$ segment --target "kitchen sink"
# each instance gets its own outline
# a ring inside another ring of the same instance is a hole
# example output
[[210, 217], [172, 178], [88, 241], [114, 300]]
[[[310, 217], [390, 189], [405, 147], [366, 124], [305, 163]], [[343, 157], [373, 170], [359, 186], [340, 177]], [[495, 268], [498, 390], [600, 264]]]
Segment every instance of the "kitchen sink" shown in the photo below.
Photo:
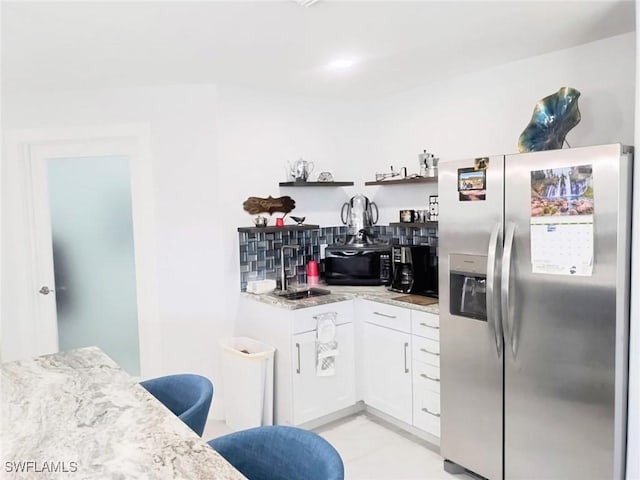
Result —
[[325, 289], [312, 287], [307, 289], [301, 290], [294, 290], [282, 292], [274, 292], [278, 296], [284, 298], [288, 300], [296, 300], [316, 297], [330, 294], [332, 291]]

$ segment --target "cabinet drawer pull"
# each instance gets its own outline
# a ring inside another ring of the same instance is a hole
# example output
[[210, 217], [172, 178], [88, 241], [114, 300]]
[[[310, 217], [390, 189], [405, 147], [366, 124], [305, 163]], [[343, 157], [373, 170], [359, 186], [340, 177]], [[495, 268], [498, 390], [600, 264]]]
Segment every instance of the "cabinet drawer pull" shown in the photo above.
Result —
[[408, 346], [409, 346], [408, 342], [405, 342], [404, 345], [404, 369], [405, 373], [409, 373], [409, 371], [407, 363], [407, 354]]
[[390, 315], [382, 313], [376, 311], [372, 312], [376, 315], [381, 316], [386, 318], [390, 318], [393, 319], [397, 318], [396, 316], [392, 315]]
[[423, 407], [424, 408], [421, 408], [422, 411], [427, 413], [436, 417], [440, 417], [441, 415], [438, 413], [433, 412], [428, 409]]
[[324, 312], [317, 315], [315, 315], [312, 317], [314, 320], [318, 320], [318, 319], [323, 317], [327, 315], [332, 315], [336, 317], [337, 319], [338, 315], [338, 312], [332, 311], [334, 312]]
[[433, 352], [423, 348], [420, 348], [420, 351], [437, 356], [440, 356], [440, 353]]
[[431, 328], [435, 329], [439, 329], [439, 326], [430, 325], [426, 323], [422, 322], [418, 325]]
[[426, 374], [422, 373], [421, 372], [420, 376], [426, 379], [428, 379], [436, 382], [440, 382], [440, 379], [435, 377], [432, 377]]
[[300, 365], [300, 344], [298, 343], [296, 343], [297, 355], [297, 364], [296, 373], [299, 374], [300, 374], [301, 370]]

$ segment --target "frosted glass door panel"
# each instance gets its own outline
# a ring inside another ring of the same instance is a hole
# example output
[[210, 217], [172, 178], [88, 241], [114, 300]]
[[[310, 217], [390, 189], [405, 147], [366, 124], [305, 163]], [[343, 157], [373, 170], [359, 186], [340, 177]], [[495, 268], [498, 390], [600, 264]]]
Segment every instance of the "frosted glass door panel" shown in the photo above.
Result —
[[96, 344], [132, 375], [139, 375], [139, 350], [130, 177], [128, 156], [97, 156], [93, 157], [53, 158], [47, 160], [47, 170], [54, 264], [59, 349], [66, 350]]

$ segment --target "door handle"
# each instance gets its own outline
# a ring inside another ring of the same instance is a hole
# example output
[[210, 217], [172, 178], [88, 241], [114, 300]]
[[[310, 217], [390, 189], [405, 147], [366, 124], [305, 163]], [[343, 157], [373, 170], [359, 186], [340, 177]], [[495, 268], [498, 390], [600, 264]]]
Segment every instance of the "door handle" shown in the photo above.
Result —
[[501, 287], [501, 299], [502, 321], [502, 326], [505, 333], [505, 339], [510, 343], [512, 352], [515, 358], [516, 345], [515, 342], [515, 337], [513, 329], [513, 320], [510, 314], [510, 308], [513, 298], [510, 287], [511, 265], [513, 250], [513, 244], [516, 227], [514, 223], [509, 223], [506, 230], [504, 250], [502, 264]]
[[54, 292], [54, 290], [49, 288], [48, 286], [42, 286], [38, 292], [43, 295], [47, 295], [50, 293]]
[[409, 373], [409, 371], [407, 361], [407, 356], [408, 346], [409, 346], [408, 342], [405, 342], [404, 345], [404, 371], [405, 373]]
[[300, 344], [298, 343], [295, 344], [297, 351], [297, 364], [296, 373], [299, 374], [301, 373], [300, 356]]
[[419, 375], [423, 378], [437, 382], [440, 382], [440, 379], [435, 377], [432, 377], [426, 374], [422, 373]]
[[497, 292], [495, 287], [496, 279], [499, 279], [499, 275], [496, 275], [496, 264], [498, 257], [497, 253], [501, 235], [500, 236], [502, 224], [496, 223], [493, 228], [490, 237], [488, 249], [487, 264], [487, 294], [486, 298], [487, 316], [493, 324], [496, 349], [499, 358], [501, 357], [503, 345], [503, 333], [502, 324], [500, 316], [500, 310], [496, 301], [496, 296]]

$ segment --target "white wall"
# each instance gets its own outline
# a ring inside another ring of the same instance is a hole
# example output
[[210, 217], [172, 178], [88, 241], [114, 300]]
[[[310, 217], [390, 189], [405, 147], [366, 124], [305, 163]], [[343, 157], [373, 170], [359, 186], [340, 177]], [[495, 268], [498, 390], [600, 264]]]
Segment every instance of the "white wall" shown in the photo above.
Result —
[[[249, 196], [290, 195], [298, 202], [294, 214], [307, 216], [307, 223], [339, 224], [339, 208], [357, 188], [301, 189], [279, 189], [278, 182], [286, 180], [285, 165], [301, 156], [316, 163], [316, 171], [331, 170], [337, 180], [354, 180], [363, 151], [362, 138], [367, 135], [365, 106], [272, 94], [225, 86], [202, 85], [78, 91], [8, 98], [3, 110], [5, 129], [95, 126], [137, 122], [150, 123], [158, 265], [158, 324], [163, 355], [162, 362], [154, 372], [141, 372], [146, 376], [184, 371], [199, 372], [209, 376], [217, 386], [212, 416], [221, 417], [225, 395], [221, 384], [219, 340], [231, 334], [236, 312], [239, 287], [237, 226], [251, 226], [251, 216], [242, 210], [242, 203]], [[16, 323], [6, 333], [2, 360], [24, 357], [31, 336]], [[14, 279], [28, 252], [6, 251], [4, 257], [17, 259], [3, 274]], [[2, 308], [8, 318], [17, 318], [29, 295], [23, 295], [21, 301], [6, 301]], [[10, 200], [17, 200], [23, 190], [15, 183], [18, 173], [10, 171], [6, 181], [14, 184]], [[29, 288], [24, 281], [13, 284], [15, 290], [25, 292]], [[16, 218], [14, 225], [21, 230], [28, 228]], [[19, 336], [24, 343], [14, 341]]]
[[[226, 206], [225, 212], [231, 215], [234, 226], [252, 226], [251, 216], [243, 210], [242, 203], [249, 196], [291, 196], [296, 202], [296, 209], [290, 214], [306, 216], [306, 223], [329, 225], [340, 224], [340, 206], [353, 194], [363, 190], [364, 173], [363, 169], [370, 154], [367, 138], [370, 130], [368, 108], [364, 103], [338, 102], [257, 91], [238, 87], [219, 85], [218, 123], [219, 127], [220, 190]], [[315, 180], [320, 171], [331, 171], [336, 181], [356, 181], [355, 187], [337, 188], [296, 188], [278, 187], [279, 182], [288, 181], [287, 164], [301, 157], [316, 164], [309, 180]], [[270, 225], [278, 215], [274, 213]]]
[[[435, 186], [395, 187], [364, 187], [363, 183], [389, 168], [406, 166], [411, 174], [418, 170], [417, 155], [425, 148], [445, 159], [516, 151], [517, 139], [529, 120], [536, 101], [566, 84], [581, 90], [582, 121], [567, 137], [572, 146], [618, 141], [633, 143], [634, 35], [623, 36], [490, 69], [443, 82], [371, 102], [337, 102], [256, 91], [224, 85], [137, 88], [24, 96], [6, 99], [3, 109], [4, 128], [25, 128], [143, 122], [151, 124], [158, 252], [159, 318], [164, 357], [158, 372], [194, 371], [209, 375], [218, 386], [212, 415], [220, 417], [224, 400], [220, 382], [218, 339], [231, 334], [236, 315], [239, 285], [237, 227], [250, 225], [251, 216], [242, 210], [242, 203], [248, 196], [289, 195], [297, 201], [294, 215], [306, 216], [308, 224], [339, 225], [339, 207], [353, 194], [362, 192], [382, 206], [382, 223], [397, 221], [399, 209], [426, 206], [428, 195], [436, 193]], [[316, 163], [316, 171], [331, 170], [336, 180], [356, 181], [354, 188], [278, 188], [277, 183], [285, 180], [285, 164], [301, 156]]]
[[[446, 81], [428, 84], [421, 88], [384, 98], [373, 103], [374, 115], [378, 120], [370, 138], [376, 141], [375, 154], [370, 162], [372, 170], [382, 170], [392, 163], [397, 166], [409, 165], [412, 172], [417, 168], [417, 155], [425, 148], [443, 161], [468, 157], [517, 152], [518, 138], [530, 120], [535, 102], [565, 86], [571, 86], [582, 92], [578, 102], [582, 117], [581, 122], [567, 135], [571, 147], [614, 142], [633, 144], [634, 92], [634, 34], [627, 34], [585, 45], [499, 66]], [[397, 221], [397, 210], [403, 206], [396, 199], [396, 190], [385, 186], [378, 203], [386, 206], [384, 221]]]
[[[230, 334], [230, 323], [217, 294], [223, 279], [216, 275], [223, 254], [216, 247], [220, 241], [216, 215], [218, 168], [215, 139], [216, 87], [211, 85], [196, 86], [160, 87], [65, 92], [5, 98], [3, 106], [3, 129], [14, 129], [89, 126], [104, 126], [136, 122], [150, 124], [157, 252], [158, 310], [157, 326], [161, 343], [162, 363], [142, 375], [148, 376], [185, 371], [202, 373], [214, 379], [218, 377], [216, 349], [211, 347], [221, 336]], [[23, 294], [30, 286], [19, 281], [6, 285], [14, 290], [6, 295], [2, 305], [4, 326], [3, 361], [24, 356], [25, 346], [11, 332], [20, 331], [20, 318], [26, 308], [14, 299], [29, 299]], [[12, 251], [3, 251], [3, 258], [15, 260], [3, 273], [4, 278], [21, 279], [20, 271], [29, 260], [27, 253], [16, 248]], [[15, 171], [7, 171], [4, 192], [14, 196], [2, 197], [6, 205], [21, 206], [20, 179]], [[14, 218], [13, 229], [25, 228], [20, 218]], [[11, 236], [18, 233], [5, 228], [2, 235]], [[20, 339], [29, 342], [30, 336]]]

